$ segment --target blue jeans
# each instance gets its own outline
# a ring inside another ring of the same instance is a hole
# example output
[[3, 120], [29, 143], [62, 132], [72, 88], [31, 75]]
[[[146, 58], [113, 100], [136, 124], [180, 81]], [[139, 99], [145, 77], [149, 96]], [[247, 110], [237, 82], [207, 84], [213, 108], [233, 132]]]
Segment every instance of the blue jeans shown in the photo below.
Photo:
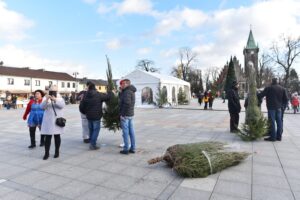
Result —
[[[275, 140], [277, 139], [281, 139], [283, 127], [282, 126], [282, 111], [280, 107], [279, 109], [273, 110], [268, 110], [268, 118], [270, 119], [271, 125], [271, 136], [270, 134], [271, 139]], [[275, 122], [276, 122], [277, 128], [276, 130], [275, 126]]]
[[95, 147], [96, 145], [97, 140], [100, 130], [100, 120], [88, 120], [89, 133], [90, 139], [90, 144]]
[[134, 151], [135, 149], [135, 137], [133, 123], [133, 117], [129, 117], [125, 116], [124, 118], [122, 115], [121, 120], [121, 126], [123, 134], [124, 148], [123, 150], [128, 151], [129, 147], [128, 137], [130, 138], [131, 146], [131, 148], [130, 149]]

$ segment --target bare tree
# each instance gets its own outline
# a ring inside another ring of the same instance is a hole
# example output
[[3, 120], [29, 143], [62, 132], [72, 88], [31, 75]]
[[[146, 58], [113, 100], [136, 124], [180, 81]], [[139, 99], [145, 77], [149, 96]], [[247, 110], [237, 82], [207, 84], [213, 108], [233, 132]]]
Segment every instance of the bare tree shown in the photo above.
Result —
[[146, 59], [141, 59], [143, 60], [139, 60], [137, 64], [136, 68], [149, 72], [159, 72], [159, 68], [155, 68], [154, 65], [154, 61]]
[[218, 80], [219, 72], [220, 71], [218, 67], [210, 67], [208, 68], [207, 68], [204, 75], [204, 79], [206, 84], [206, 89], [212, 89], [210, 88], [212, 83], [214, 83]]
[[289, 86], [289, 80], [291, 68], [294, 63], [300, 54], [300, 37], [296, 38], [298, 39], [294, 39], [291, 37], [284, 37], [283, 35], [282, 41], [284, 44], [284, 46], [280, 48], [278, 43], [274, 43], [271, 49], [272, 53], [271, 57], [272, 61], [279, 65], [280, 68], [284, 70], [285, 73], [284, 78], [284, 86], [287, 87]]
[[[271, 59], [271, 57], [265, 52], [264, 52], [259, 59], [259, 68], [257, 72], [257, 78], [256, 83], [257, 81], [257, 87], [260, 88], [263, 86], [264, 80], [266, 73], [270, 71], [269, 68], [272, 68], [269, 66]], [[268, 74], [270, 74], [269, 72]]]
[[182, 69], [180, 65], [179, 64], [176, 68], [176, 66], [172, 68], [171, 74], [176, 77], [180, 79], [183, 79], [182, 75], [181, 70]]
[[181, 68], [182, 78], [183, 80], [187, 81], [188, 78], [188, 74], [191, 67], [193, 63], [194, 62], [195, 62], [198, 55], [197, 53], [193, 51], [188, 47], [184, 47], [179, 50], [180, 62], [179, 67]]
[[3, 66], [4, 62], [2, 61], [0, 61], [0, 66]]

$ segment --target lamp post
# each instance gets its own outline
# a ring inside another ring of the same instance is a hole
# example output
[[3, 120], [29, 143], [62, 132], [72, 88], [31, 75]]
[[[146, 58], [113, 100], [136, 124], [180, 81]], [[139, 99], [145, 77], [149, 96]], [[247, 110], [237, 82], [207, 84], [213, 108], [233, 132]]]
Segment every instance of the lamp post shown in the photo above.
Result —
[[80, 74], [78, 72], [74, 72], [73, 75], [75, 77], [75, 81], [76, 85], [75, 93], [77, 93], [78, 89], [77, 76], [78, 75]]

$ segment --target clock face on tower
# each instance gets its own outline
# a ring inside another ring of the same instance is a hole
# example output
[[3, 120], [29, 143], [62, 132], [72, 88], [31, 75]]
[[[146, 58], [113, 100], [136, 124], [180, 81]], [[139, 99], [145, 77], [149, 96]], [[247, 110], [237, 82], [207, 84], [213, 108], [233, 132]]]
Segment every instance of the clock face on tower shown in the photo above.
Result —
[[251, 49], [250, 54], [254, 54], [254, 51], [252, 50]]

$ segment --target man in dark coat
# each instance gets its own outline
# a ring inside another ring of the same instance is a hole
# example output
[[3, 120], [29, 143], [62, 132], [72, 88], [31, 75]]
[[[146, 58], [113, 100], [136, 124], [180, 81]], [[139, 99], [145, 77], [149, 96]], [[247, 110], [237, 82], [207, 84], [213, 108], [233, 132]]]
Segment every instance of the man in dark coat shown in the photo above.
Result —
[[241, 110], [241, 107], [239, 99], [238, 90], [239, 84], [235, 81], [233, 81], [231, 89], [227, 91], [228, 106], [230, 115], [230, 132], [232, 132], [233, 133], [238, 131], [239, 118], [239, 114]]
[[[122, 90], [120, 94], [120, 111], [121, 129], [122, 127], [124, 145], [123, 150], [119, 152], [122, 154], [135, 153], [135, 135], [133, 125], [134, 108], [135, 102], [135, 95], [136, 89], [132, 84], [131, 86], [130, 80], [126, 79], [125, 79], [120, 82], [120, 83]], [[130, 144], [131, 142], [130, 149], [129, 150], [129, 146], [128, 137], [130, 138]]]
[[[260, 98], [265, 97], [266, 97], [266, 103], [268, 111], [268, 117], [271, 123], [271, 133], [270, 137], [264, 139], [267, 141], [281, 141], [282, 137], [282, 129], [283, 131], [282, 122], [282, 107], [286, 105], [288, 100], [287, 94], [284, 88], [278, 84], [277, 80], [278, 79], [274, 78], [272, 80], [272, 84], [264, 89], [264, 91], [259, 94]], [[276, 123], [277, 128], [276, 130], [275, 124]]]
[[100, 122], [103, 115], [102, 110], [102, 105], [104, 101], [109, 101], [113, 93], [109, 92], [107, 94], [101, 93], [100, 93], [96, 90], [95, 85], [94, 83], [90, 83], [88, 87], [88, 90], [85, 97], [81, 102], [80, 105], [80, 112], [86, 115], [86, 117], [88, 121], [89, 132], [90, 144], [90, 149], [92, 150], [96, 150], [100, 148], [96, 145], [98, 136], [100, 131]]

